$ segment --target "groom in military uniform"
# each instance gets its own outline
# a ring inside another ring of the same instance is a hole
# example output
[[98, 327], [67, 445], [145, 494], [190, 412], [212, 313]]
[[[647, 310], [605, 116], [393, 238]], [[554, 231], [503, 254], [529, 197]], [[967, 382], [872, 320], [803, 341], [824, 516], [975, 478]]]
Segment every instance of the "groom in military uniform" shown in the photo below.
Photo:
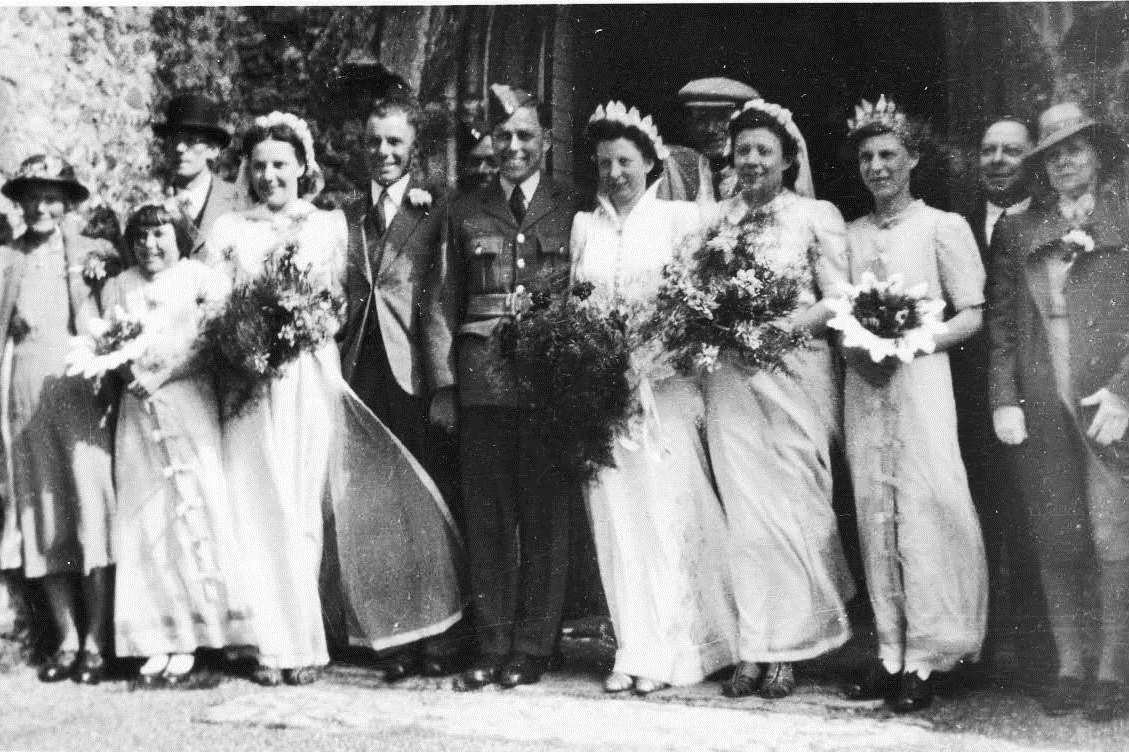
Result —
[[505, 687], [536, 682], [546, 670], [557, 645], [568, 571], [570, 509], [575, 491], [563, 479], [517, 403], [513, 367], [501, 349], [501, 330], [527, 305], [530, 287], [550, 274], [568, 280], [570, 228], [580, 197], [543, 173], [551, 141], [547, 108], [526, 92], [496, 84], [491, 86], [491, 137], [500, 172], [484, 187], [458, 195], [448, 206], [446, 258], [447, 294], [460, 312], [455, 344], [465, 531], [479, 660], [459, 677], [459, 689], [475, 689], [495, 682]]

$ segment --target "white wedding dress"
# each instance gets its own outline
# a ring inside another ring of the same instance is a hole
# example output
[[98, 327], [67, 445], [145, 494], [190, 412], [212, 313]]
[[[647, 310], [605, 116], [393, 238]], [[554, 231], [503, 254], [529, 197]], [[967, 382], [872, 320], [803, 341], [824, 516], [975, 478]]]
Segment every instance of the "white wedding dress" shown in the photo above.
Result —
[[[722, 510], [713, 488], [699, 429], [703, 416], [703, 400], [695, 379], [680, 377], [658, 359], [638, 353], [636, 373], [644, 415], [614, 447], [615, 467], [603, 469], [586, 492], [600, 571], [617, 640], [616, 672], [677, 685], [692, 684], [735, 661], [736, 618], [729, 587], [725, 550], [726, 530]], [[596, 211], [576, 214], [571, 241], [574, 280], [594, 283], [597, 295], [614, 295], [633, 302], [652, 303], [660, 286], [662, 269], [673, 257], [684, 238], [697, 234], [701, 222], [698, 207], [691, 203], [656, 199], [656, 182], [623, 220], [602, 195]]]

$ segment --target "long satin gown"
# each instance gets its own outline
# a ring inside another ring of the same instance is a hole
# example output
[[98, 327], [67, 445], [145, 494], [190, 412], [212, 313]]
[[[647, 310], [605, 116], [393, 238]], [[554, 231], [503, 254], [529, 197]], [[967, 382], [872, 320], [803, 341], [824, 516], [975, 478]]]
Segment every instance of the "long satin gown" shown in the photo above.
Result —
[[[603, 469], [586, 492], [600, 572], [617, 640], [614, 671], [677, 685], [693, 684], [733, 662], [736, 626], [724, 555], [725, 527], [723, 513], [712, 486], [699, 428], [704, 404], [696, 380], [676, 375], [670, 368], [640, 353], [636, 373], [645, 416], [614, 446], [615, 467]], [[653, 300], [660, 284], [662, 266], [671, 260], [682, 238], [696, 233], [700, 224], [699, 210], [694, 204], [656, 199], [657, 182], [622, 221], [605, 197], [596, 211], [575, 215], [571, 243], [575, 279], [595, 283], [598, 295], [614, 295], [635, 303]]]
[[[790, 373], [749, 370], [725, 357], [705, 380], [706, 430], [710, 456], [728, 521], [728, 555], [739, 618], [738, 657], [745, 662], [788, 662], [814, 658], [845, 643], [851, 634], [844, 603], [854, 594], [832, 508], [831, 443], [837, 433], [838, 400], [831, 352], [826, 340], [815, 338], [810, 348], [795, 351], [786, 358]], [[757, 211], [771, 215], [771, 221], [757, 224], [756, 250], [790, 266], [809, 283], [800, 303], [804, 309], [824, 295], [833, 294], [846, 278], [845, 226], [834, 205], [784, 191]], [[719, 223], [739, 224], [744, 218], [744, 204], [731, 199], [718, 205]]]
[[[381, 650], [445, 631], [462, 616], [457, 568], [462, 548], [448, 511], [431, 479], [405, 448], [365, 406], [341, 378], [338, 348], [332, 341], [291, 361], [256, 405], [223, 426], [223, 454], [228, 486], [236, 511], [236, 525], [244, 553], [242, 568], [250, 601], [252, 627], [261, 665], [282, 668], [325, 664], [328, 659], [319, 588], [324, 526], [333, 536], [339, 582], [330, 583], [326, 592], [344, 612], [351, 642]], [[310, 268], [310, 280], [321, 287], [339, 291], [344, 273], [347, 234], [344, 216], [338, 211], [325, 213], [302, 201], [297, 208], [274, 214], [261, 207], [219, 217], [207, 244], [208, 260], [229, 272], [237, 285], [262, 273], [267, 256], [288, 242], [298, 243], [297, 265]]]

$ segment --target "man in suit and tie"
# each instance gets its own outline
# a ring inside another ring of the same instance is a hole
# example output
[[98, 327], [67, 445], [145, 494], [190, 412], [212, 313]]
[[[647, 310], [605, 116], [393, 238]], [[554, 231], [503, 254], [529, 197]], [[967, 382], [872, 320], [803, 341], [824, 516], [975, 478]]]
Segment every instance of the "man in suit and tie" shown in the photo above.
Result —
[[[412, 170], [417, 154], [417, 137], [423, 114], [418, 104], [408, 95], [397, 93], [376, 101], [366, 122], [364, 140], [370, 176], [369, 191], [344, 207], [349, 233], [346, 281], [347, 318], [341, 333], [342, 372], [352, 389], [424, 466], [450, 505], [454, 502], [456, 477], [450, 464], [439, 454], [448, 438], [442, 434], [454, 430], [454, 372], [451, 347], [454, 310], [441, 298], [443, 201]], [[385, 680], [397, 680], [415, 673], [441, 676], [453, 670], [455, 642], [432, 639], [386, 657]]]
[[[1027, 538], [1027, 523], [1023, 505], [1013, 477], [1014, 451], [995, 440], [988, 400], [988, 338], [984, 330], [949, 354], [957, 405], [959, 441], [973, 499], [979, 515], [984, 538], [990, 578], [989, 625], [981, 664], [969, 673], [969, 679], [986, 679], [985, 673], [1005, 669], [1002, 649], [1013, 647], [1026, 656], [1039, 649], [1038, 641], [1048, 639], [1041, 624], [1044, 611], [1038, 586], [1038, 571]], [[985, 268], [991, 268], [993, 231], [1003, 216], [1015, 216], [1026, 212], [1032, 202], [1023, 159], [1033, 146], [1029, 127], [1022, 119], [1008, 116], [993, 121], [984, 132], [979, 145], [978, 186], [974, 203], [964, 213], [974, 232]]]
[[446, 295], [460, 311], [456, 340], [461, 465], [467, 551], [479, 660], [460, 676], [458, 687], [466, 691], [494, 683], [507, 687], [536, 682], [548, 667], [557, 646], [568, 575], [570, 512], [576, 492], [561, 476], [517, 402], [513, 367], [501, 345], [505, 325], [528, 305], [533, 286], [550, 277], [568, 280], [570, 227], [580, 203], [579, 195], [543, 173], [551, 139], [549, 110], [526, 92], [499, 84], [491, 85], [491, 137], [500, 172], [486, 187], [457, 195], [448, 205], [446, 268], [449, 272]]
[[215, 103], [200, 94], [179, 94], [172, 98], [167, 106], [165, 122], [154, 124], [153, 131], [162, 141], [171, 196], [168, 206], [178, 220], [176, 225], [178, 242], [182, 255], [194, 255], [200, 252], [215, 220], [223, 214], [246, 207], [250, 197], [239, 196], [235, 185], [220, 178], [213, 170], [221, 152], [231, 141], [231, 133], [221, 125], [219, 109]]

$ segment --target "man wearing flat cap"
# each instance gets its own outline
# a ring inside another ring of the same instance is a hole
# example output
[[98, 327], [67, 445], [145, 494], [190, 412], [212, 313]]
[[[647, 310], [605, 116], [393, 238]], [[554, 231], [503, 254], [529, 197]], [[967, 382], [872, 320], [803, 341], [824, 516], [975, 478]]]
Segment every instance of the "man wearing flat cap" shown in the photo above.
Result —
[[219, 108], [214, 102], [199, 94], [178, 94], [168, 102], [165, 121], [153, 125], [154, 132], [162, 141], [171, 198], [169, 207], [177, 218], [177, 237], [181, 253], [187, 255], [198, 254], [215, 220], [223, 214], [246, 207], [249, 198], [239, 196], [235, 185], [221, 179], [213, 170], [221, 152], [230, 142], [231, 134], [221, 123]]
[[664, 183], [659, 190], [660, 198], [710, 203], [732, 195], [736, 187], [736, 177], [729, 163], [728, 121], [731, 114], [745, 102], [760, 96], [756, 90], [744, 83], [724, 77], [710, 77], [691, 81], [680, 89], [677, 96], [684, 107], [686, 146], [670, 145], [670, 156], [664, 166]]
[[533, 286], [551, 276], [567, 281], [569, 270], [569, 232], [581, 197], [543, 173], [551, 141], [547, 108], [528, 93], [503, 85], [491, 85], [490, 131], [500, 173], [483, 188], [458, 194], [448, 205], [445, 269], [447, 302], [456, 308], [456, 376], [466, 545], [479, 658], [458, 680], [460, 689], [475, 689], [495, 682], [505, 687], [536, 682], [547, 668], [558, 641], [568, 570], [570, 510], [576, 490], [564, 481], [519, 407], [512, 365], [501, 346], [503, 329], [527, 306]]

